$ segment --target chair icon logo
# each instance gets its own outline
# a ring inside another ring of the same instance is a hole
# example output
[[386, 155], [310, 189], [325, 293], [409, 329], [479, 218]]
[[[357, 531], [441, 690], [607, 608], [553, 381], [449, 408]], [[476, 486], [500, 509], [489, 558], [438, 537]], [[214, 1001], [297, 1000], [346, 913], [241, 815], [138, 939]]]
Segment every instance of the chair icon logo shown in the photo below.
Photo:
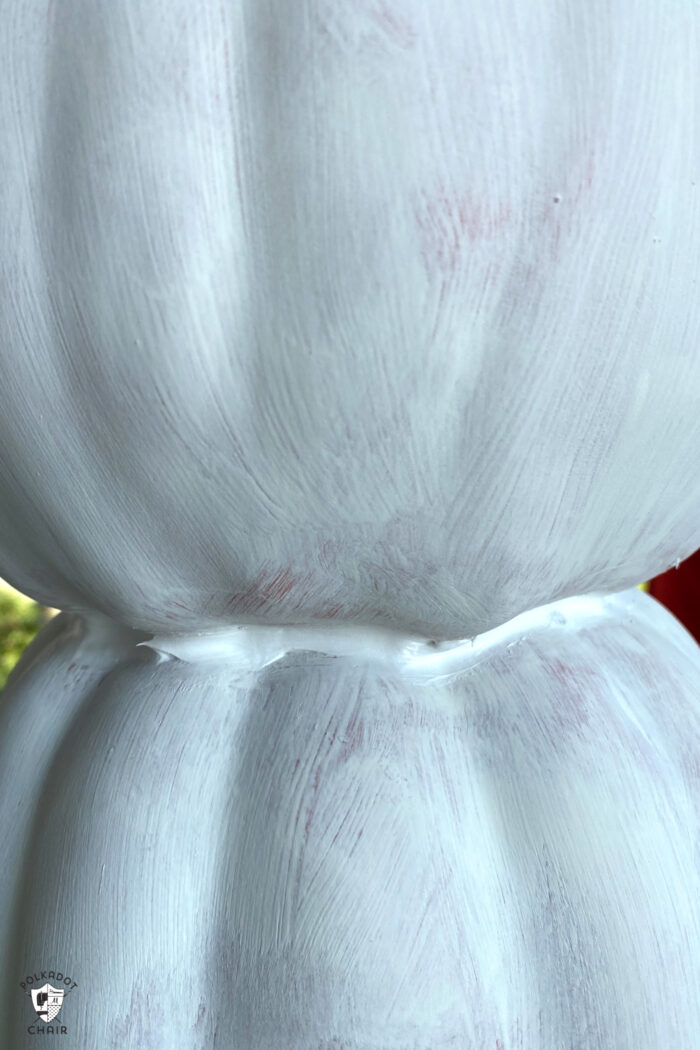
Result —
[[37, 1014], [44, 1022], [51, 1022], [59, 1013], [63, 1004], [65, 993], [65, 989], [61, 988], [55, 988], [48, 982], [38, 988], [32, 988], [31, 993], [32, 1003]]
[[[28, 1035], [66, 1035], [68, 1031], [66, 1025], [60, 1022], [53, 1023], [61, 1011], [65, 997], [77, 987], [77, 982], [60, 971], [48, 970], [40, 970], [29, 975], [18, 983], [23, 992], [31, 998], [32, 1005], [37, 1016], [27, 1028]], [[57, 983], [58, 987], [53, 984], [54, 979]]]

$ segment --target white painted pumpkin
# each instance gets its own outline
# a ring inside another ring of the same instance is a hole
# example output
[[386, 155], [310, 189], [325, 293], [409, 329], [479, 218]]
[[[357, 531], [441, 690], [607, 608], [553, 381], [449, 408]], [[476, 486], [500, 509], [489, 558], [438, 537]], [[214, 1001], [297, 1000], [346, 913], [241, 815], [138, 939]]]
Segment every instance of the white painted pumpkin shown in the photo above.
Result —
[[699, 460], [700, 107], [696, 107], [700, 9], [685, 2], [524, 3], [388, 0], [223, 0], [63, 0], [25, 0], [2, 7], [2, 195], [0, 337], [5, 368], [0, 400], [0, 569], [21, 589], [61, 608], [94, 607], [131, 626], [160, 631], [253, 619], [286, 623], [333, 617], [454, 637], [475, 634], [558, 596], [637, 584], [700, 546], [700, 487], [691, 478]]
[[635, 589], [625, 595], [566, 600], [526, 615], [477, 642], [442, 648], [378, 631], [258, 627], [203, 637], [157, 639], [139, 647], [139, 636], [102, 619], [62, 615], [46, 629], [10, 685], [0, 715], [0, 796], [4, 801], [0, 933], [6, 950], [2, 1048], [34, 1047], [31, 1004], [18, 985], [53, 970], [76, 982], [61, 1011], [71, 1044], [89, 1050], [226, 1047], [235, 1050], [364, 1050], [504, 1047], [508, 1050], [654, 1050], [695, 1045], [700, 1026], [700, 873], [698, 869], [700, 720], [698, 647], [664, 609]]
[[3, 841], [1, 1048], [33, 1046], [31, 988], [46, 970], [76, 979], [60, 1015], [80, 1050], [229, 1047], [233, 1050], [659, 1050], [700, 1045], [698, 806], [700, 658], [696, 644], [648, 597], [624, 590], [693, 551], [700, 542], [699, 207], [698, 6], [682, 1], [593, 3], [334, 0], [1, 1], [0, 195], [0, 575], [63, 613], [21, 662], [0, 708], [0, 819]]

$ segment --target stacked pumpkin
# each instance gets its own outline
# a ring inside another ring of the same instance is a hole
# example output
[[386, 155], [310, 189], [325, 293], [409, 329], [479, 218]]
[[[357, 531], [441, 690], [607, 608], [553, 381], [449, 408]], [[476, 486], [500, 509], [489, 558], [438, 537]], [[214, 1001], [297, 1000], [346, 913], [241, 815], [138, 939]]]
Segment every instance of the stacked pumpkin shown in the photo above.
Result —
[[6, 377], [0, 393], [0, 575], [41, 602], [65, 610], [45, 628], [11, 677], [0, 711], [0, 817], [3, 839], [0, 939], [16, 994], [3, 997], [0, 1047], [32, 1046], [30, 985], [46, 971], [73, 975], [60, 1018], [80, 1047], [431, 1050], [441, 1046], [511, 1050], [647, 1050], [694, 1045], [700, 1026], [700, 875], [697, 862], [700, 749], [700, 657], [694, 640], [636, 584], [692, 553], [700, 544], [698, 281], [698, 10], [682, 4], [553, 5], [360, 0], [344, 5], [247, 0], [238, 4], [28, 0], [0, 24], [2, 193], [0, 346]]

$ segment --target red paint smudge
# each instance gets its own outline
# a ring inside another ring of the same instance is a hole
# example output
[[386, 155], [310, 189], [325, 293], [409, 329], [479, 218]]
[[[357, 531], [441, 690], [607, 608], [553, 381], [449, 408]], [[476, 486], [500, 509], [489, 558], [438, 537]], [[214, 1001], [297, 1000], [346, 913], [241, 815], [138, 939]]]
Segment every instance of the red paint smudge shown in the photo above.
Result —
[[226, 603], [227, 608], [241, 612], [258, 612], [269, 604], [282, 601], [286, 597], [299, 581], [290, 568], [284, 568], [272, 574], [263, 570], [251, 581], [245, 589], [232, 595]]
[[592, 685], [593, 675], [577, 670], [576, 672], [556, 658], [550, 664], [550, 670], [563, 687], [562, 691], [558, 695], [553, 710], [554, 718], [560, 726], [572, 728], [588, 725], [590, 720], [589, 715], [588, 698], [593, 692], [593, 688], [589, 691], [586, 687], [586, 680], [590, 680]]
[[420, 233], [422, 255], [428, 272], [432, 273], [436, 267], [445, 274], [453, 274], [461, 262], [464, 245], [500, 236], [513, 220], [510, 206], [502, 201], [493, 202], [477, 196], [469, 189], [456, 193], [450, 193], [443, 186], [438, 192], [425, 197], [414, 210]]
[[383, 0], [372, 16], [375, 22], [384, 32], [392, 42], [403, 48], [408, 48], [414, 45], [419, 36], [410, 22], [387, 3]]

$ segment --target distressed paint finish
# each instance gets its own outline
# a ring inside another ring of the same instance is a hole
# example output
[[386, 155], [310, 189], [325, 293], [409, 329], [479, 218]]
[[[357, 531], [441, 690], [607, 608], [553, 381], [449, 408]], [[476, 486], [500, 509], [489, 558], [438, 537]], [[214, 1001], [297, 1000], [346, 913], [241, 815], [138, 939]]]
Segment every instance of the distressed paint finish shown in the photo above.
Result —
[[700, 650], [652, 599], [623, 589], [687, 556], [700, 544], [699, 131], [700, 6], [685, 0], [646, 1], [277, 0], [0, 0], [0, 576], [62, 612], [21, 661], [0, 704], [0, 1049], [34, 1047], [28, 1002], [16, 985], [29, 972], [63, 968], [80, 983], [62, 1011], [79, 1050], [667, 1050], [700, 1046], [700, 703]]
[[95, 608], [132, 627], [163, 633], [252, 620], [302, 623], [333, 618], [453, 638], [475, 635], [560, 596], [628, 587], [663, 570], [700, 546], [699, 332], [700, 6], [687, 0], [484, 0], [195, 0], [0, 0], [0, 158], [0, 355], [0, 575], [52, 607]]
[[67, 966], [80, 985], [62, 1011], [74, 1045], [84, 1050], [226, 1049], [235, 1050], [565, 1050], [660, 1050], [696, 1046], [700, 1026], [700, 874], [697, 863], [700, 825], [700, 655], [694, 641], [653, 598], [634, 592], [556, 602], [474, 642], [441, 649], [409, 636], [387, 634], [375, 644], [353, 629], [314, 631], [288, 640], [272, 628], [254, 628], [245, 644], [232, 635], [165, 642], [119, 631], [104, 650], [111, 631], [101, 617], [62, 616], [14, 675], [1, 710], [0, 767], [3, 833], [23, 845], [4, 854], [0, 936], [12, 949], [4, 958], [0, 1047], [34, 1047], [25, 1031], [30, 1011], [16, 984], [25, 971]]

